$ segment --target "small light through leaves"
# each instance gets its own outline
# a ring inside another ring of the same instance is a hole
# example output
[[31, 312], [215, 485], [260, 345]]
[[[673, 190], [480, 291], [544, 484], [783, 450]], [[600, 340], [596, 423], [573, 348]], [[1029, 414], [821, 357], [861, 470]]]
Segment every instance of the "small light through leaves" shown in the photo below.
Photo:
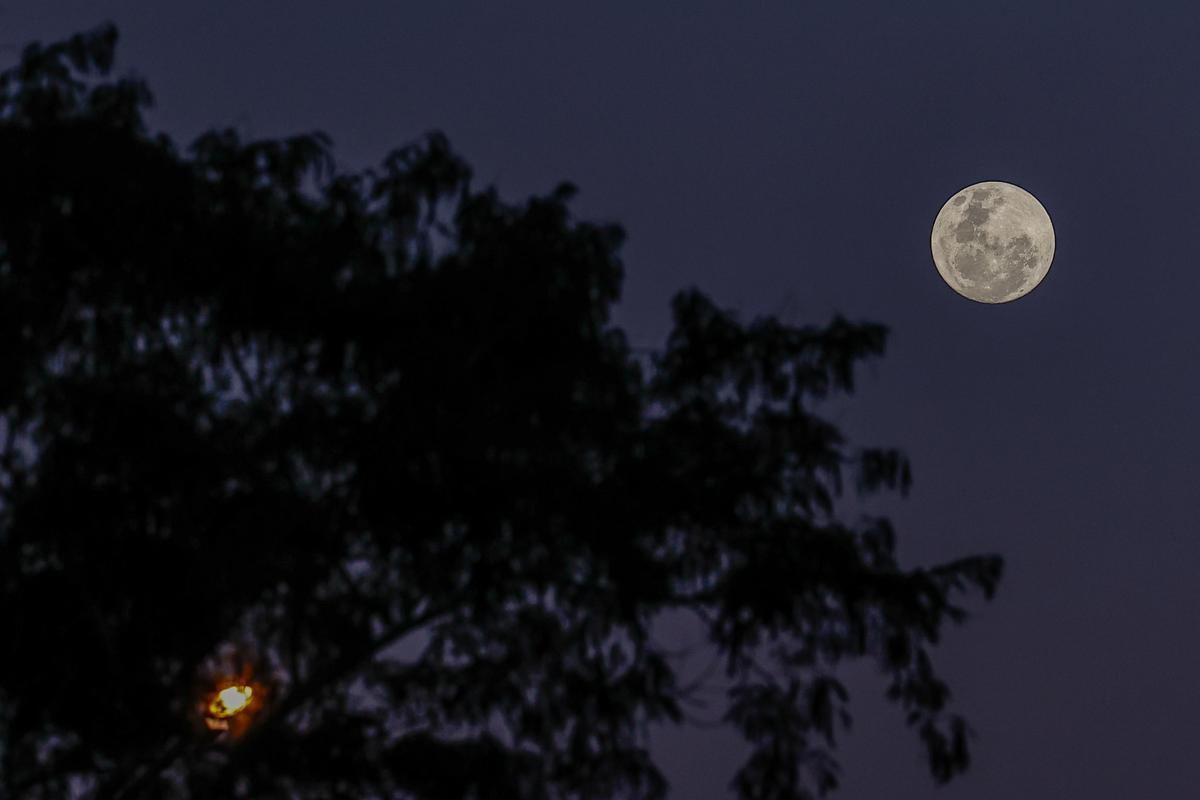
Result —
[[252, 688], [244, 685], [233, 685], [225, 688], [218, 692], [209, 706], [209, 713], [211, 717], [221, 720], [231, 717], [245, 709], [249, 703], [253, 694]]

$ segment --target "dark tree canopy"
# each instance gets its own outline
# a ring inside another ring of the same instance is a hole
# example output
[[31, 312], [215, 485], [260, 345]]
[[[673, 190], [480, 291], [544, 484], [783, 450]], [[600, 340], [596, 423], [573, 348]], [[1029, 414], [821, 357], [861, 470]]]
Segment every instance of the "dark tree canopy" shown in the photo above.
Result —
[[[886, 519], [845, 522], [841, 495], [907, 488], [909, 465], [894, 449], [853, 447], [817, 410], [818, 400], [852, 390], [856, 364], [884, 352], [885, 328], [841, 320], [805, 328], [766, 317], [745, 325], [695, 290], [676, 295], [670, 339], [649, 359], [639, 359], [608, 315], [621, 290], [620, 228], [573, 219], [570, 184], [516, 206], [471, 185], [469, 168], [438, 133], [391, 153], [376, 171], [338, 172], [322, 135], [245, 143], [231, 130], [206, 133], [184, 153], [142, 121], [151, 96], [140, 81], [108, 79], [117, 33], [109, 27], [50, 46], [31, 46], [0, 82], [0, 797], [506, 798], [663, 797], [668, 787], [646, 751], [649, 723], [683, 723], [691, 687], [650, 628], [667, 611], [701, 619], [729, 689], [726, 719], [753, 747], [733, 783], [741, 798], [811, 798], [836, 787], [835, 736], [850, 722], [837, 664], [864, 657], [879, 662], [887, 692], [919, 736], [935, 779], [948, 780], [968, 765], [967, 731], [928, 655], [971, 591], [991, 597], [1001, 572], [998, 557], [971, 557], [929, 568], [901, 568]], [[223, 732], [206, 728], [204, 708], [223, 680], [253, 687], [254, 703]]]

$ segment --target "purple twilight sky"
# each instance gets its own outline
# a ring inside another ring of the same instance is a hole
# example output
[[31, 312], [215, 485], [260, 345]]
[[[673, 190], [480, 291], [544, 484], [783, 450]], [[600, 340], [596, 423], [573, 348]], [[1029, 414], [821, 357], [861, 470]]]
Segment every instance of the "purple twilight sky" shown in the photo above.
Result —
[[[844, 800], [986, 800], [1195, 796], [1200, 764], [1193, 750], [1200, 710], [1200, 641], [1192, 635], [1200, 603], [1200, 426], [1197, 422], [1200, 272], [1189, 238], [1200, 228], [1200, 7], [1182, 2], [761, 2], [324, 2], [314, 0], [163, 2], [2, 0], [0, 62], [11, 63], [29, 39], [54, 40], [110, 19], [122, 29], [118, 69], [146, 76], [158, 100], [151, 122], [184, 144], [210, 126], [234, 126], [254, 138], [327, 130], [343, 168], [362, 168], [433, 127], [443, 129], [485, 183], [514, 201], [568, 179], [579, 185], [578, 216], [619, 222], [627, 228], [625, 296], [616, 317], [640, 346], [662, 343], [673, 291], [693, 283], [745, 317], [775, 312], [792, 321], [825, 322], [834, 311], [891, 326], [891, 347], [834, 415], [860, 442], [901, 445], [913, 459], [915, 486], [908, 500], [873, 507], [892, 514], [908, 566], [996, 550], [1009, 561], [1000, 595], [938, 649], [936, 659], [977, 732], [974, 766], [966, 776], [938, 790], [920, 763], [918, 746], [867, 667], [849, 670], [857, 725], [843, 744]], [[929, 229], [941, 204], [962, 186], [993, 178], [1024, 186], [1049, 209], [1058, 235], [1055, 264], [1039, 289], [1012, 304], [990, 307], [965, 300], [942, 283], [929, 256]], [[657, 732], [654, 747], [680, 798], [722, 798], [742, 751], [728, 732]]]

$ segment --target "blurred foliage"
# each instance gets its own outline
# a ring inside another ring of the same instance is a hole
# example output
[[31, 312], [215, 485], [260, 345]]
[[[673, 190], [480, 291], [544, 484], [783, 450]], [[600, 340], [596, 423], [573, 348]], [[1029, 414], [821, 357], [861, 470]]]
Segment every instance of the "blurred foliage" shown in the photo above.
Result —
[[[339, 173], [322, 134], [245, 143], [230, 129], [204, 134], [183, 154], [142, 120], [151, 95], [138, 79], [109, 79], [117, 33], [110, 26], [51, 46], [30, 46], [0, 81], [0, 787], [3, 797], [505, 798], [662, 797], [668, 787], [646, 751], [649, 723], [685, 723], [693, 690], [651, 628], [668, 611], [701, 619], [724, 670], [727, 717], [753, 747], [733, 783], [742, 798], [812, 798], [838, 785], [835, 738], [851, 719], [835, 667], [847, 659], [877, 659], [891, 697], [920, 736], [936, 779], [947, 780], [968, 765], [967, 732], [928, 656], [969, 591], [994, 592], [1001, 561], [978, 556], [931, 568], [902, 569], [887, 520], [839, 521], [844, 477], [863, 493], [908, 487], [909, 465], [895, 450], [853, 447], [815, 409], [818, 400], [852, 390], [856, 363], [884, 352], [885, 328], [838, 318], [823, 327], [791, 327], [769, 317], [745, 325], [695, 290], [675, 297], [673, 332], [651, 360], [639, 360], [608, 314], [622, 283], [621, 229], [572, 219], [570, 184], [516, 206], [470, 186], [470, 169], [438, 133], [394, 152], [375, 171]], [[262, 705], [234, 734], [204, 728], [201, 712], [220, 680], [250, 680]]]

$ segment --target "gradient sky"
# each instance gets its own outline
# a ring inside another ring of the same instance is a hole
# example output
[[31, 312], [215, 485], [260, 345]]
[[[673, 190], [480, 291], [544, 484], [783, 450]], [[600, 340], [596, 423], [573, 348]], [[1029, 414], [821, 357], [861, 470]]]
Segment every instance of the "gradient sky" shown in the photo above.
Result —
[[[948, 800], [1193, 798], [1200, 781], [1195, 725], [1200, 716], [1200, 644], [1194, 634], [1200, 602], [1200, 464], [1196, 233], [1200, 226], [1200, 10], [1192, 3], [910, 2], [453, 2], [154, 2], [2, 0], [0, 62], [30, 39], [54, 40], [111, 18], [122, 30], [118, 69], [145, 75], [159, 100], [151, 121], [184, 144], [208, 127], [232, 125], [257, 138], [320, 129], [332, 134], [341, 166], [363, 168], [432, 127], [444, 130], [486, 183], [514, 201], [568, 179], [580, 186], [577, 215], [625, 225], [626, 292], [616, 317], [638, 345], [660, 345], [669, 325], [668, 302], [675, 290], [693, 283], [745, 317], [774, 312], [792, 321], [824, 322], [835, 312], [891, 326], [890, 348], [833, 416], [864, 443], [900, 445], [913, 459], [915, 486], [909, 499], [872, 507], [892, 514], [908, 566], [996, 550], [1009, 561], [1000, 595], [938, 649], [935, 657], [978, 734], [972, 770], [947, 788], [935, 789], [899, 713], [885, 704], [871, 668], [849, 670], [857, 724], [842, 748], [845, 800], [887, 797]], [[985, 306], [963, 299], [941, 282], [929, 254], [930, 226], [941, 204], [961, 187], [982, 180], [1004, 180], [1028, 188], [1052, 214], [1058, 239], [1054, 265], [1039, 289], [1011, 305]], [[729, 733], [692, 731], [656, 736], [655, 750], [682, 798], [722, 798], [742, 751]]]

